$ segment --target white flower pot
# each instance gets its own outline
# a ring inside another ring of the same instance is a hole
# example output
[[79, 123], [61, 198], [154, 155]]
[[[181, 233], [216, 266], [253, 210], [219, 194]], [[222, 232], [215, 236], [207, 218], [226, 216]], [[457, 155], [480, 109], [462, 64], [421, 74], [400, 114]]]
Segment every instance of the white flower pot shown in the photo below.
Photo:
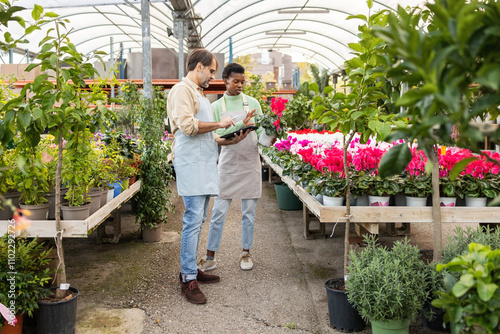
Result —
[[420, 197], [406, 196], [406, 206], [411, 207], [425, 207], [427, 203], [427, 197]]
[[440, 197], [440, 206], [447, 207], [455, 207], [456, 205], [456, 197]]
[[369, 195], [368, 198], [370, 207], [371, 206], [389, 206], [389, 202], [390, 196], [375, 196]]
[[276, 137], [272, 136], [268, 136], [265, 131], [263, 128], [259, 136], [258, 143], [266, 147], [270, 147], [271, 145], [272, 139]]
[[343, 206], [344, 197], [332, 197], [324, 195], [323, 196], [323, 205], [332, 207], [335, 206]]
[[313, 196], [319, 203], [323, 204], [323, 195], [321, 194], [317, 194], [319, 195]]
[[465, 197], [466, 206], [471, 207], [486, 207], [487, 199], [486, 197], [478, 197], [476, 198], [472, 197]]

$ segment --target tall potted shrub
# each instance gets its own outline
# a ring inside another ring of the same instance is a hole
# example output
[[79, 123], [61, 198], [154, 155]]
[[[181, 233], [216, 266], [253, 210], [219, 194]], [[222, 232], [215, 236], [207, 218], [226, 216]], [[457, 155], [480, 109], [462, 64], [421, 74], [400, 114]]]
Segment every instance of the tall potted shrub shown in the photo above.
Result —
[[[383, 44], [382, 40], [373, 36], [372, 31], [375, 26], [385, 26], [387, 22], [387, 13], [382, 11], [368, 16], [362, 15], [351, 16], [347, 19], [359, 19], [364, 22], [358, 29], [360, 38], [358, 43], [350, 43], [349, 45], [355, 57], [345, 62], [345, 70], [349, 80], [345, 87], [349, 89], [349, 93], [336, 92], [333, 96], [329, 95], [333, 88], [328, 86], [323, 90], [323, 94], [319, 94], [319, 88], [316, 83], [309, 86], [316, 94], [313, 100], [314, 112], [311, 117], [326, 125], [333, 131], [340, 130], [344, 136], [343, 142], [344, 156], [344, 168], [347, 182], [346, 199], [346, 226], [344, 244], [344, 277], [348, 276], [347, 266], [349, 249], [349, 244], [351, 192], [351, 184], [347, 150], [356, 132], [361, 134], [360, 143], [366, 143], [372, 137], [376, 137], [380, 142], [390, 133], [391, 125], [395, 120], [395, 112], [388, 103], [389, 96], [398, 92], [397, 87], [393, 87], [390, 81], [385, 80], [380, 73], [380, 69], [385, 63], [387, 59], [383, 54]], [[373, 1], [368, 1], [369, 11], [373, 5]]]
[[161, 224], [167, 223], [167, 213], [175, 208], [170, 200], [172, 194], [168, 182], [172, 177], [171, 168], [168, 162], [168, 151], [164, 150], [162, 146], [162, 137], [164, 133], [163, 120], [166, 113], [166, 99], [163, 91], [155, 90], [153, 99], [152, 101], [145, 98], [141, 98], [141, 107], [139, 119], [140, 125], [140, 131], [144, 144], [144, 149], [141, 157], [142, 163], [140, 168], [141, 180], [141, 186], [136, 198], [137, 207], [136, 222], [140, 223], [144, 241], [154, 242], [159, 240], [161, 236]]
[[[66, 275], [64, 257], [62, 246], [62, 230], [60, 220], [60, 198], [63, 140], [72, 140], [69, 131], [81, 131], [88, 126], [90, 132], [95, 132], [96, 127], [108, 111], [105, 105], [106, 95], [99, 84], [89, 86], [91, 90], [86, 90], [86, 84], [83, 78], [92, 78], [99, 75], [89, 60], [102, 53], [91, 54], [87, 56], [78, 52], [75, 46], [69, 41], [68, 32], [63, 32], [66, 27], [67, 20], [55, 19], [54, 26], [40, 43], [41, 50], [37, 57], [37, 62], [30, 64], [25, 70], [29, 71], [38, 66], [41, 71], [49, 71], [54, 75], [42, 74], [36, 77], [34, 81], [26, 84], [17, 98], [12, 99], [3, 107], [5, 111], [4, 126], [0, 135], [3, 143], [9, 142], [15, 134], [15, 125], [25, 129], [32, 127], [35, 131], [30, 133], [33, 137], [33, 143], [47, 127], [56, 139], [58, 150], [56, 180], [55, 190], [56, 212], [56, 245], [58, 249], [59, 262], [56, 282], [55, 298], [63, 299], [68, 291], [60, 288], [66, 288]], [[31, 16], [36, 20], [45, 23], [58, 15], [50, 12], [44, 13], [41, 6], [35, 5]], [[66, 329], [74, 326], [75, 317], [65, 317], [74, 323], [70, 326], [65, 325]], [[71, 302], [76, 303], [77, 293], [72, 293]], [[39, 320], [56, 322], [56, 320], [45, 317]], [[70, 65], [62, 69], [61, 63]], [[27, 108], [25, 105], [26, 100], [31, 101]], [[58, 333], [63, 333], [62, 328]]]

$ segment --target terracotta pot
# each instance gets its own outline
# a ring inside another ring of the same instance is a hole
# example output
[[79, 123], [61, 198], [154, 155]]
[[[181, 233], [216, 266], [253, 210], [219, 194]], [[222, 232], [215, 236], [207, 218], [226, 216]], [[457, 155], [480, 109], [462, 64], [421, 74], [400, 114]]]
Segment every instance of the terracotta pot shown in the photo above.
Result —
[[161, 236], [162, 230], [161, 226], [159, 226], [155, 228], [151, 228], [143, 226], [142, 229], [142, 233], [143, 241], [146, 242], [157, 242], [161, 240]]
[[7, 321], [5, 321], [3, 326], [1, 330], [0, 329], [0, 334], [22, 334], [22, 331], [24, 314], [17, 314], [16, 317], [17, 321], [16, 325], [12, 326], [13, 325], [9, 325]]
[[129, 186], [133, 185], [135, 182], [137, 178], [137, 175], [133, 175], [135, 176], [130, 177], [129, 182]]

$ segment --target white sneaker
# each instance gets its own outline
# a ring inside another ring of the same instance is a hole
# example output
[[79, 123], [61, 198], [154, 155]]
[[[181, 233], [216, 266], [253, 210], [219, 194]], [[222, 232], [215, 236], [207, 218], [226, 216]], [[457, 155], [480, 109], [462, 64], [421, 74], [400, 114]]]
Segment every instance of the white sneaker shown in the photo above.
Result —
[[216, 268], [216, 263], [215, 259], [213, 260], [207, 260], [205, 255], [205, 257], [200, 259], [197, 264], [198, 268], [203, 272], [212, 270]]
[[250, 253], [246, 251], [244, 251], [241, 253], [240, 260], [240, 268], [243, 270], [250, 270], [253, 268], [253, 264]]

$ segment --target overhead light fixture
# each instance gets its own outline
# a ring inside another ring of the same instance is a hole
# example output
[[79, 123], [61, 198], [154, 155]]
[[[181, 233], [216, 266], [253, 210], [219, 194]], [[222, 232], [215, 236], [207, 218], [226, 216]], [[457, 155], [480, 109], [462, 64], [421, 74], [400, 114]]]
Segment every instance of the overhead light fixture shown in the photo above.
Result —
[[266, 35], [295, 35], [306, 34], [306, 31], [300, 30], [290, 30], [284, 31], [286, 30], [280, 30], [282, 31], [276, 30], [278, 31], [268, 31], [267, 30]]
[[257, 46], [257, 48], [262, 49], [276, 49], [291, 48], [291, 45], [279, 44], [274, 45], [270, 44], [266, 45], [261, 45]]
[[326, 14], [330, 12], [330, 10], [328, 9], [309, 9], [305, 8], [307, 9], [284, 9], [278, 10], [278, 14]]

